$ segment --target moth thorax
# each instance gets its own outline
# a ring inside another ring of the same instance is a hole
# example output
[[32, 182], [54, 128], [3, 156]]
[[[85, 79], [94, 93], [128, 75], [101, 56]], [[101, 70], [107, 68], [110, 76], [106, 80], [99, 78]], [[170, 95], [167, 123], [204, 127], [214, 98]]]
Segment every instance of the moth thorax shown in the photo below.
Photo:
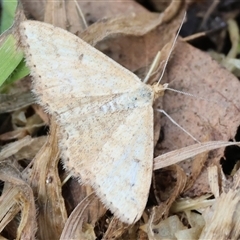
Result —
[[158, 83], [154, 83], [151, 87], [152, 87], [154, 94], [154, 100], [156, 100], [158, 98], [163, 96], [166, 89], [167, 89], [168, 85], [169, 84], [163, 84], [163, 85]]

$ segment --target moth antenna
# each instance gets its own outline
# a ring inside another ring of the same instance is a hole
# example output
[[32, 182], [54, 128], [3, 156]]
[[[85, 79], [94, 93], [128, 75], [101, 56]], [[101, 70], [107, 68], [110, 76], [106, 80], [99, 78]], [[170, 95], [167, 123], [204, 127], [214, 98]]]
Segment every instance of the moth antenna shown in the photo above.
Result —
[[177, 39], [179, 35], [180, 31], [181, 30], [186, 17], [186, 12], [185, 12], [179, 28], [175, 37], [169, 53], [167, 58], [164, 64], [164, 66], [161, 74], [159, 79], [157, 83], [157, 85], [159, 85], [162, 79], [164, 74], [169, 60], [175, 46]]
[[215, 103], [215, 104], [219, 102], [209, 100], [203, 97], [200, 97], [190, 93], [178, 90], [171, 88], [168, 87], [168, 84], [165, 88], [165, 90], [171, 91], [174, 92], [187, 96], [202, 100], [209, 102]]
[[202, 143], [199, 141], [191, 134], [181, 126], [169, 115], [163, 110], [161, 109], [155, 109], [158, 111], [164, 114], [172, 123], [178, 127], [189, 136], [195, 141], [198, 143]]

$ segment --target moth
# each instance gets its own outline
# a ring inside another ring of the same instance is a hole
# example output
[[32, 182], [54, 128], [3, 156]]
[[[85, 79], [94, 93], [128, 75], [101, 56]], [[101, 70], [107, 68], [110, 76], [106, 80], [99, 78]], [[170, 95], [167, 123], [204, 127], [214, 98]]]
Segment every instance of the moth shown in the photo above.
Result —
[[117, 217], [122, 221], [129, 224], [136, 222], [141, 217], [147, 202], [152, 175], [153, 167], [153, 110], [152, 106], [155, 98], [162, 94], [163, 86], [159, 85], [150, 86], [145, 84], [135, 75], [76, 36], [64, 30], [45, 23], [34, 21], [24, 21], [19, 25], [20, 38], [24, 51], [27, 65], [30, 69], [33, 84], [32, 85], [33, 91], [37, 98], [37, 102], [50, 114], [54, 116], [60, 128], [59, 145], [61, 152], [61, 157], [65, 167], [83, 184], [90, 184], [106, 207]]

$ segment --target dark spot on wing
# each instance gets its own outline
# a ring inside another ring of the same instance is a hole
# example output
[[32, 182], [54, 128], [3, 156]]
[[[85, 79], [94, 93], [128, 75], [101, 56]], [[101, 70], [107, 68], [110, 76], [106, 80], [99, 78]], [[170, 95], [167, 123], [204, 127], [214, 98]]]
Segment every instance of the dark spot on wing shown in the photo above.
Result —
[[79, 59], [81, 62], [84, 56], [84, 54], [81, 54], [79, 57]]

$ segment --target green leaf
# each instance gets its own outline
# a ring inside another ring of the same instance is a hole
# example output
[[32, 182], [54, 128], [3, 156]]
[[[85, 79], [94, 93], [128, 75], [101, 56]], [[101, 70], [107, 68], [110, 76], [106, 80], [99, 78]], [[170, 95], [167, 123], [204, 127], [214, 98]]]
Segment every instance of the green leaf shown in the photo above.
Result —
[[3, 0], [2, 3], [1, 22], [0, 26], [1, 26], [0, 32], [2, 33], [3, 32], [11, 27], [14, 21], [15, 16], [15, 12], [17, 7], [18, 2], [15, 0]]
[[0, 87], [7, 79], [8, 83], [21, 78], [27, 75], [29, 72], [25, 66], [24, 67], [23, 56], [23, 52], [20, 47], [19, 49], [17, 42], [17, 38], [12, 34], [10, 34], [5, 37], [3, 35], [1, 36], [0, 45]]
[[22, 60], [13, 72], [6, 80], [4, 83], [5, 84], [10, 84], [20, 79], [21, 79], [26, 76], [30, 73], [29, 69], [26, 65], [24, 59], [22, 59]]

